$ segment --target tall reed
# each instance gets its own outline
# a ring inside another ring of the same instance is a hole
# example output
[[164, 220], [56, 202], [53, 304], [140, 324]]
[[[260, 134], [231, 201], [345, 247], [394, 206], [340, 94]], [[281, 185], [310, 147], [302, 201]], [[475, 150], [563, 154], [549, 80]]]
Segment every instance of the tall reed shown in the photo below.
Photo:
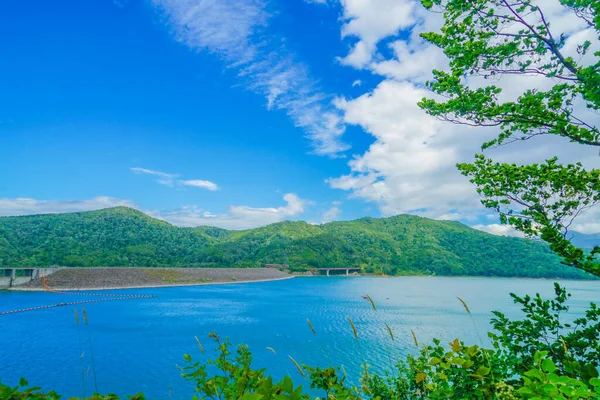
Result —
[[205, 353], [204, 349], [200, 341], [196, 335], [195, 338], [195, 339], [198, 345], [199, 349], [202, 354], [206, 354]]
[[293, 363], [296, 367], [299, 373], [303, 376], [305, 376], [305, 374], [299, 363], [292, 357], [290, 356], [288, 356], [289, 358]]
[[79, 350], [78, 357], [79, 355], [81, 373], [82, 385], [82, 397], [86, 397], [85, 370], [83, 360], [84, 355], [82, 342], [79, 321], [79, 315], [75, 307], [74, 309], [74, 313], [77, 331], [78, 336]]
[[[331, 357], [328, 346], [325, 343], [325, 348], [320, 353], [324, 354], [327, 361], [329, 365], [333, 367], [335, 365]], [[310, 319], [307, 318], [306, 321], [308, 326], [310, 330], [314, 336], [317, 336], [317, 332]]]
[[483, 349], [484, 345], [483, 340], [480, 334], [471, 312], [466, 302], [461, 298], [457, 296], [457, 299], [460, 301], [471, 320], [479, 340], [482, 347]]
[[[277, 356], [277, 352], [271, 347], [266, 347], [264, 348], [269, 351], [274, 354], [273, 355]], [[286, 376], [287, 376], [291, 378], [291, 375], [288, 369], [284, 366], [285, 377]], [[288, 356], [288, 357], [292, 358], [289, 356]]]
[[94, 358], [93, 353], [92, 341], [91, 336], [91, 331], [89, 327], [89, 321], [87, 315], [87, 313], [84, 307], [82, 307], [82, 312], [84, 320], [88, 334], [88, 341], [90, 353], [90, 357], [91, 361], [94, 380], [94, 384], [95, 392], [98, 393], [98, 389], [96, 371]]
[[352, 318], [348, 317], [347, 319], [350, 325], [352, 332], [352, 333], [358, 344], [359, 353], [360, 353], [362, 360], [361, 367], [366, 370], [368, 370], [368, 364], [367, 360], [366, 353], [363, 348], [362, 343], [359, 337], [359, 333], [357, 328]]
[[[386, 323], [382, 323], [378, 309], [374, 301], [370, 295], [366, 295], [367, 300], [369, 301], [374, 312], [377, 326], [381, 329], [382, 340], [385, 344], [385, 347], [387, 354], [388, 361], [390, 369], [390, 373], [393, 373], [394, 369], [394, 365], [393, 360], [394, 356], [392, 347], [391, 347], [387, 337], [389, 337], [393, 343], [395, 338], [391, 327]], [[384, 324], [387, 329], [387, 335], [385, 329], [383, 326]]]
[[483, 340], [475, 322], [472, 314], [466, 302], [461, 298], [457, 296], [457, 298], [461, 303], [471, 319], [473, 325], [476, 333], [480, 342], [482, 351], [490, 369], [492, 379], [494, 379], [491, 362], [488, 355], [484, 345]]

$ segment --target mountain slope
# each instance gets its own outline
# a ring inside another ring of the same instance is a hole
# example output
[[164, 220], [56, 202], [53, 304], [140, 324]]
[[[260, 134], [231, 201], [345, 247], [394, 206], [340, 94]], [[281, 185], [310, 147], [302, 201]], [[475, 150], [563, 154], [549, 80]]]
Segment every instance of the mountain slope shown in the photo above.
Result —
[[179, 228], [124, 206], [97, 211], [76, 213], [0, 218], [0, 265], [9, 266], [53, 265], [76, 266], [153, 266], [258, 267], [268, 263], [288, 263], [293, 267], [335, 267], [360, 266], [365, 272], [382, 272], [390, 274], [416, 274], [582, 278], [586, 275], [575, 269], [563, 266], [558, 258], [543, 244], [516, 238], [495, 236], [475, 230], [457, 222], [439, 221], [408, 215], [402, 215], [389, 218], [364, 218], [356, 221], [334, 222], [318, 226], [302, 222], [284, 222], [246, 231], [229, 231], [211, 227]]
[[178, 229], [165, 222], [154, 219], [138, 211], [123, 207], [87, 212], [0, 218], [0, 265], [34, 265], [39, 266], [54, 265], [77, 266], [142, 266], [175, 265], [179, 258], [194, 258], [193, 253], [200, 247], [205, 247], [216, 239], [202, 232], [189, 229]]
[[600, 246], [600, 234], [584, 234], [577, 232], [572, 232], [567, 236], [575, 246], [583, 249], [587, 249], [591, 250], [596, 246]]

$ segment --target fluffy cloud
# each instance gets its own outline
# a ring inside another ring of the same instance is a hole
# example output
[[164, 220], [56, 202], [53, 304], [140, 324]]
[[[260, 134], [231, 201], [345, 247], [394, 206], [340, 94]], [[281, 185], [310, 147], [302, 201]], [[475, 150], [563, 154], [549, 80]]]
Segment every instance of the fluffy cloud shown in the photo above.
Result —
[[[442, 69], [448, 63], [442, 51], [438, 47], [427, 46], [423, 44], [422, 40], [418, 37], [416, 45], [415, 40], [407, 41], [400, 40], [390, 43], [389, 46], [393, 53], [395, 58], [371, 63], [369, 66], [373, 72], [388, 78], [401, 81], [408, 80], [419, 83], [424, 82], [431, 77], [433, 69]], [[430, 66], [425, 69], [424, 66]]]
[[321, 222], [324, 223], [330, 222], [336, 220], [342, 211], [340, 207], [340, 203], [335, 201], [331, 208], [324, 212], [322, 216]]
[[582, 213], [574, 222], [571, 227], [571, 230], [586, 234], [591, 234], [600, 233], [600, 209], [599, 205], [589, 209]]
[[488, 225], [479, 224], [471, 226], [481, 231], [500, 236], [504, 236], [523, 237], [524, 235], [513, 228], [511, 226], [498, 224], [490, 224]]
[[14, 199], [0, 198], [0, 216], [13, 216], [39, 214], [50, 214], [74, 212], [88, 211], [120, 206], [124, 206], [134, 208], [139, 208], [134, 202], [127, 200], [104, 196], [100, 196], [87, 200], [66, 201], [50, 200], [39, 200], [28, 198], [18, 198]]
[[403, 0], [341, 0], [344, 12], [343, 16], [342, 37], [354, 37], [358, 39], [347, 56], [338, 59], [344, 64], [358, 68], [362, 68], [368, 65], [377, 49], [377, 44], [384, 38], [397, 35], [400, 30], [408, 28], [416, 22], [413, 12], [418, 2]]
[[190, 227], [203, 225], [214, 226], [229, 229], [248, 229], [286, 220], [299, 216], [311, 202], [303, 199], [292, 193], [283, 195], [285, 205], [274, 207], [256, 208], [242, 205], [229, 207], [228, 212], [224, 214], [215, 214], [202, 210], [195, 206], [189, 206], [174, 210], [162, 211], [143, 210], [133, 201], [103, 196], [87, 200], [69, 201], [47, 200], [39, 200], [28, 198], [18, 198], [14, 199], [0, 198], [0, 216], [14, 216], [40, 214], [50, 214], [89, 211], [119, 206], [123, 206], [137, 209], [153, 217], [164, 220], [178, 226]]
[[214, 191], [218, 190], [218, 185], [210, 181], [206, 180], [177, 180], [178, 175], [138, 167], [133, 167], [129, 169], [136, 174], [142, 174], [154, 176], [158, 178], [157, 183], [173, 187], [176, 186], [187, 186], [201, 188], [209, 190]]
[[[469, 151], [472, 155], [479, 146], [478, 140], [466, 145], [464, 139], [454, 141], [441, 133], [442, 123], [430, 118], [421, 111], [415, 103], [428, 93], [407, 82], [384, 81], [372, 92], [352, 100], [338, 99], [338, 106], [343, 112], [347, 123], [361, 126], [376, 139], [367, 152], [361, 156], [356, 156], [348, 163], [352, 173], [328, 181], [331, 187], [351, 191], [353, 196], [377, 203], [383, 215], [394, 215], [400, 213], [417, 213], [431, 217], [438, 217], [452, 210], [467, 212], [477, 207], [478, 201], [471, 186], [460, 174], [453, 165], [464, 160], [457, 146], [469, 146]], [[465, 132], [459, 133], [457, 127], [449, 126], [446, 133], [454, 137], [470, 134]]]
[[349, 148], [341, 139], [345, 129], [338, 112], [330, 103], [329, 96], [321, 91], [316, 80], [312, 78], [305, 65], [296, 61], [293, 55], [282, 46], [280, 38], [268, 37], [263, 33], [270, 17], [266, 2], [261, 0], [153, 0], [153, 3], [163, 16], [175, 39], [193, 49], [208, 51], [220, 57], [227, 66], [237, 71], [242, 85], [266, 98], [268, 108], [283, 110], [288, 114], [296, 126], [305, 130], [313, 143], [315, 153], [324, 155], [335, 156]]
[[[425, 114], [416, 104], [421, 98], [434, 96], [423, 88], [423, 82], [430, 78], [432, 68], [445, 69], [447, 65], [446, 57], [437, 49], [423, 41], [417, 34], [424, 31], [438, 30], [443, 21], [440, 14], [426, 12], [416, 1], [402, 0], [380, 1], [340, 0], [344, 10], [345, 21], [341, 31], [344, 37], [357, 37], [353, 50], [342, 61], [347, 65], [361, 69], [366, 69], [385, 78], [375, 89], [355, 98], [338, 98], [336, 104], [343, 114], [344, 122], [361, 127], [376, 140], [365, 153], [354, 156], [349, 162], [349, 173], [328, 180], [330, 187], [348, 191], [353, 197], [376, 203], [383, 215], [412, 213], [434, 218], [473, 221], [486, 217], [474, 188], [456, 169], [455, 163], [472, 161], [474, 154], [480, 151], [480, 144], [497, 134], [493, 129], [476, 128], [440, 122]], [[582, 162], [589, 167], [600, 167], [597, 150], [570, 143], [558, 137], [540, 137], [529, 141], [492, 150], [487, 153], [499, 161], [522, 163], [539, 162], [557, 154], [562, 162]], [[568, 33], [564, 51], [569, 55], [576, 55], [576, 44], [588, 39], [593, 43], [591, 53], [599, 47], [591, 29], [586, 29], [578, 19], [570, 16], [557, 1], [544, 2], [544, 7], [555, 30]], [[513, 99], [527, 88], [543, 88], [554, 83], [550, 78], [506, 76], [496, 83], [504, 89], [502, 101]], [[600, 215], [588, 213], [575, 228], [588, 232], [600, 230]], [[576, 104], [577, 113], [600, 125], [600, 116], [589, 111], [581, 104]], [[469, 78], [472, 86], [479, 86], [490, 83], [480, 78]], [[383, 42], [391, 51], [388, 57], [377, 49]], [[486, 225], [488, 230], [501, 231], [498, 226]]]
[[284, 195], [283, 200], [287, 203], [283, 206], [277, 207], [257, 208], [246, 206], [231, 206], [226, 214], [215, 214], [205, 211], [193, 206], [185, 207], [175, 210], [159, 212], [148, 212], [148, 214], [156, 218], [162, 219], [175, 225], [191, 227], [205, 225], [218, 227], [228, 229], [248, 229], [275, 223], [295, 217], [303, 213], [309, 202], [300, 198], [295, 194], [289, 193]]

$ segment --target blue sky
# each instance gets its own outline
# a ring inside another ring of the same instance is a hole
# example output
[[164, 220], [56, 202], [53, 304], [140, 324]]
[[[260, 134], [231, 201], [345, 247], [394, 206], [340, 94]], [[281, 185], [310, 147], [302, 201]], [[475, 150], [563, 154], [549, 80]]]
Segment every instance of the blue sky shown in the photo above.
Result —
[[[324, 180], [344, 172], [345, 160], [313, 155], [310, 142], [301, 128], [296, 128], [283, 111], [267, 110], [265, 98], [244, 87], [235, 70], [227, 69], [218, 56], [207, 51], [195, 51], [175, 41], [157, 11], [147, 2], [130, 1], [119, 7], [111, 1], [82, 2], [78, 1], [41, 2], [28, 0], [9, 3], [0, 17], [0, 46], [9, 62], [0, 64], [4, 95], [0, 98], [2, 143], [0, 168], [6, 172], [0, 184], [0, 197], [66, 200], [77, 200], [103, 196], [132, 200], [145, 209], [168, 210], [192, 204], [214, 213], [224, 213], [228, 206], [241, 204], [255, 207], [284, 205], [283, 193], [294, 193], [316, 204], [307, 208], [305, 218], [319, 219], [318, 213], [335, 201], [345, 201], [345, 194], [328, 188]], [[336, 11], [298, 1], [282, 10], [277, 18], [291, 45], [298, 41], [297, 58], [305, 55], [324, 76], [318, 83], [333, 93], [344, 87], [351, 88], [353, 74], [334, 62], [333, 56], [342, 49], [335, 23]], [[186, 179], [210, 180], [220, 187], [215, 192], [189, 187], [174, 188], [156, 184], [152, 177], [131, 173], [131, 166], [177, 174]], [[359, 201], [347, 202], [345, 213], [349, 218], [363, 216], [367, 207]], [[330, 42], [315, 54], [305, 44], [323, 36], [330, 36]], [[315, 27], [314, 37], [302, 38], [304, 23]], [[363, 135], [355, 135], [355, 145], [365, 146], [369, 139]], [[333, 15], [332, 24], [323, 24], [323, 15]], [[330, 43], [338, 45], [338, 49], [329, 48]], [[286, 14], [303, 16], [290, 19]]]
[[45, 1], [21, 0], [4, 3], [0, 19], [0, 48], [4, 62], [0, 63], [0, 215], [89, 210], [115, 205], [128, 205], [180, 225], [215, 225], [238, 230], [287, 219], [301, 219], [319, 223], [331, 220], [413, 213], [435, 218], [457, 219], [475, 226], [494, 224], [495, 218], [482, 210], [470, 184], [453, 169], [456, 161], [469, 160], [479, 147], [480, 138], [469, 143], [454, 127], [442, 127], [414, 106], [426, 94], [422, 85], [433, 67], [445, 65], [444, 56], [418, 39], [418, 32], [440, 23], [411, 0], [204, 0], [67, 0]]

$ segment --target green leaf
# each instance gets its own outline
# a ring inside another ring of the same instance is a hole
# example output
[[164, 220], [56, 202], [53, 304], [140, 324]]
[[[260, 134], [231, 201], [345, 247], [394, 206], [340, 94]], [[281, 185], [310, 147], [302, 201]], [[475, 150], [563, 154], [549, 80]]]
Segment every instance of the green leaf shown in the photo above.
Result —
[[285, 376], [283, 379], [282, 384], [283, 389], [287, 392], [292, 392], [293, 388], [293, 383], [290, 377], [289, 376]]
[[599, 374], [597, 367], [593, 364], [589, 363], [589, 364], [584, 365], [581, 372], [582, 372], [582, 377], [584, 377], [584, 379], [588, 380], [592, 378], [596, 378], [600, 375]]
[[542, 372], [536, 369], [532, 369], [534, 370], [530, 370], [524, 373], [524, 376], [532, 378], [536, 378], [538, 380], [543, 380], [544, 378], [544, 376]]
[[547, 358], [542, 361], [542, 367], [543, 371], [547, 373], [551, 373], [555, 371], [557, 369], [556, 368], [552, 359], [548, 358]]
[[245, 400], [259, 400], [263, 398], [264, 396], [261, 394], [256, 393], [250, 394], [251, 393], [247, 393], [240, 399]]
[[548, 354], [548, 351], [539, 351], [534, 354], [534, 362], [538, 364], [542, 361], [542, 359], [546, 358]]
[[444, 381], [447, 381], [448, 380], [448, 376], [447, 375], [440, 372], [436, 372], [436, 374], [438, 377]]
[[429, 365], [434, 366], [440, 363], [441, 361], [441, 359], [437, 357], [432, 357], [429, 363]]
[[427, 9], [431, 9], [433, 6], [433, 1], [431, 0], [421, 0], [422, 5]]

